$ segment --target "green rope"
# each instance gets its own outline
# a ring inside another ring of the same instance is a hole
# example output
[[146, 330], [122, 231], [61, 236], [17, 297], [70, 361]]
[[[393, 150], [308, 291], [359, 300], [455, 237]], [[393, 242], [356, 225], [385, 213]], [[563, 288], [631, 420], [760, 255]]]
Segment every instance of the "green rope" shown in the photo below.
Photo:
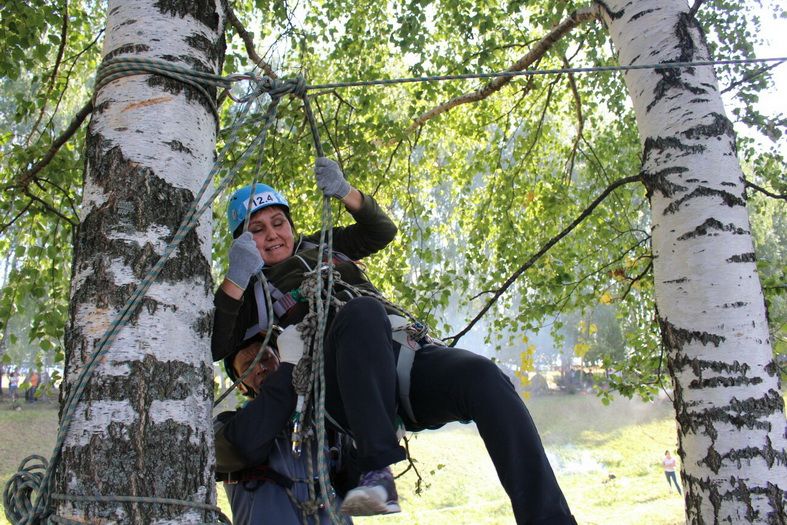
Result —
[[[337, 524], [342, 522], [336, 513], [336, 509], [331, 499], [333, 492], [330, 485], [329, 470], [326, 459], [325, 402], [324, 349], [324, 341], [332, 296], [334, 275], [333, 268], [333, 239], [331, 197], [324, 195], [322, 203], [322, 224], [317, 258], [316, 277], [317, 281], [316, 294], [317, 318], [318, 322], [314, 364], [316, 370], [314, 388], [317, 392], [316, 418], [318, 453], [318, 475], [323, 503], [332, 522]], [[308, 97], [304, 94], [303, 98], [304, 110], [308, 120], [317, 156], [322, 158], [324, 154], [315, 118], [311, 109]], [[323, 300], [322, 276], [323, 260], [327, 260], [327, 281], [325, 285], [327, 292]]]
[[[133, 293], [100, 340], [96, 349], [84, 366], [65, 401], [55, 446], [50, 463], [36, 464], [35, 474], [25, 466], [28, 461], [40, 461], [42, 456], [32, 456], [23, 461], [21, 469], [7, 482], [4, 492], [4, 503], [6, 514], [14, 525], [33, 525], [49, 517], [49, 502], [53, 497], [52, 491], [53, 476], [60, 459], [63, 445], [71, 424], [78, 404], [101, 357], [108, 351], [120, 331], [139, 307], [146, 292], [158, 276], [166, 262], [189, 232], [196, 226], [198, 219], [230, 184], [239, 170], [247, 161], [255, 147], [264, 145], [268, 130], [273, 123], [279, 99], [285, 93], [303, 93], [303, 80], [285, 81], [275, 79], [238, 76], [236, 81], [248, 79], [253, 82], [254, 90], [242, 100], [243, 104], [231, 129], [231, 135], [186, 213], [175, 234], [162, 255]], [[271, 98], [262, 129], [214, 191], [203, 204], [199, 204], [215, 176], [222, 171], [225, 157], [235, 144], [239, 130], [248, 122], [246, 116], [253, 102], [261, 93], [268, 93]], [[106, 496], [101, 501], [147, 501], [146, 497], [130, 496]], [[134, 60], [135, 63], [162, 66], [161, 61]], [[183, 500], [171, 500], [187, 506], [201, 506], [194, 502]], [[125, 75], [139, 74], [141, 70], [130, 68]], [[34, 492], [37, 496], [34, 503], [29, 503]], [[205, 74], [193, 72], [197, 78]], [[107, 81], [96, 83], [101, 86], [106, 85]], [[43, 467], [44, 473], [38, 472]]]
[[647, 69], [686, 69], [703, 66], [732, 65], [776, 62], [781, 63], [787, 62], [787, 57], [775, 57], [772, 58], [738, 59], [685, 62], [680, 61], [635, 65], [601, 66], [561, 68], [495, 72], [446, 75], [441, 75], [361, 81], [353, 81], [316, 84], [310, 84], [306, 86], [307, 91], [326, 90], [351, 87], [384, 86], [398, 84], [461, 80], [547, 75], [625, 71]]

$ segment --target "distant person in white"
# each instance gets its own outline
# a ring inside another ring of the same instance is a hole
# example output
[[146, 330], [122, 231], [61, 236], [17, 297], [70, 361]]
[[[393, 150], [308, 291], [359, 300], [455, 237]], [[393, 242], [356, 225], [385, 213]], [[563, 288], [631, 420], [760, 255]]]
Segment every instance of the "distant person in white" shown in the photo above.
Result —
[[668, 449], [665, 453], [664, 459], [662, 460], [662, 464], [669, 487], [673, 482], [679, 495], [682, 495], [681, 490], [678, 484], [675, 472], [676, 464], [676, 459], [671, 456], [671, 455]]

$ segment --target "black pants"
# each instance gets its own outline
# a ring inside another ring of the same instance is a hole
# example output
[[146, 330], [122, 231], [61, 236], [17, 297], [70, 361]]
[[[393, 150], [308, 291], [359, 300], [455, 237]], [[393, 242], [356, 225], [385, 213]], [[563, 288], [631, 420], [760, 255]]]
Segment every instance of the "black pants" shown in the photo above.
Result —
[[[536, 429], [527, 409], [508, 378], [488, 359], [468, 351], [431, 345], [416, 352], [411, 375], [410, 400], [419, 426], [432, 427], [454, 421], [473, 420], [496, 468], [499, 478], [511, 501], [517, 523], [546, 525], [575, 523], [548, 461]], [[398, 444], [395, 433], [397, 396], [396, 359], [389, 320], [382, 304], [374, 299], [366, 297], [351, 300], [339, 312], [330, 327], [326, 341], [326, 404], [329, 414], [342, 426], [349, 429], [355, 438], [362, 470], [378, 469], [405, 458], [404, 450]]]

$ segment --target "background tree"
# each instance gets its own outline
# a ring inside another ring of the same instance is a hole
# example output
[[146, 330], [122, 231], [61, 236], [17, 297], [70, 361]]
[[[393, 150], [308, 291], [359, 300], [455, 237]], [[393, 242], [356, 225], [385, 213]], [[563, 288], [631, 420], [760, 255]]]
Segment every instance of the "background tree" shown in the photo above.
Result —
[[[532, 333], [568, 312], [590, 308], [608, 296], [621, 313], [630, 355], [616, 363], [611, 388], [626, 395], [654, 395], [667, 361], [676, 377], [693, 351], [722, 352], [693, 338], [687, 350], [668, 337], [663, 345], [653, 301], [658, 301], [662, 328], [675, 324], [675, 314], [663, 305], [681, 296], [676, 285], [669, 292], [653, 273], [662, 244], [656, 239], [662, 217], [650, 214], [703, 184], [741, 199], [744, 191], [734, 166], [708, 184], [674, 180], [687, 172], [659, 173], [660, 169], [678, 167], [705, 144], [696, 137], [688, 139], [688, 151], [670, 141], [681, 133], [677, 127], [655, 138], [646, 113], [652, 96], [654, 115], [665, 111], [655, 90], [705, 89], [691, 98], [704, 98], [723, 116], [713, 76], [694, 84], [710, 70], [547, 75], [505, 80], [433, 83], [313, 91], [325, 149], [342, 164], [353, 184], [374, 194], [396, 217], [401, 232], [397, 245], [369, 263], [384, 274], [383, 290], [447, 335], [461, 333], [466, 324], [438, 314], [445, 308], [471, 317], [482, 309], [490, 343], [501, 341], [495, 335]], [[614, 3], [457, 0], [385, 3], [338, 0], [301, 4], [260, 0], [235, 2], [224, 73], [247, 69], [250, 60], [285, 77], [304, 71], [310, 83], [406, 76], [624, 63], [634, 60], [635, 26], [664, 32], [644, 45], [655, 61], [684, 57], [753, 58], [753, 43], [760, 38], [760, 5], [769, 16], [781, 16], [778, 2], [755, 3], [647, 1], [625, 9]], [[0, 116], [9, 131], [1, 144], [4, 191], [0, 207], [3, 248], [19, 252], [14, 268], [28, 273], [6, 284], [22, 293], [35, 287], [39, 267], [54, 267], [55, 283], [68, 282], [69, 239], [80, 220], [75, 203], [82, 195], [79, 165], [90, 89], [89, 79], [100, 57], [93, 42], [102, 37], [104, 15], [99, 4], [74, 2], [54, 4], [38, 0], [3, 5], [3, 41], [9, 51], [0, 58], [4, 81]], [[774, 393], [767, 398], [771, 419], [741, 421], [736, 410], [750, 412], [749, 397], [720, 388], [716, 408], [728, 407], [726, 426], [741, 424], [741, 432], [718, 431], [720, 435], [744, 435], [771, 426], [771, 447], [727, 448], [720, 440], [704, 452], [697, 436], [712, 429], [694, 426], [703, 416], [678, 409], [690, 490], [689, 515], [692, 521], [732, 518], [763, 522], [778, 513], [784, 474], [783, 416]], [[751, 230], [757, 245], [738, 254], [746, 260], [726, 265], [753, 274], [755, 252], [771, 317], [771, 335], [783, 337], [784, 269], [768, 235], [769, 217], [784, 217], [784, 116], [757, 112], [756, 97], [770, 83], [770, 65], [739, 65], [717, 69], [734, 127], [762, 132], [764, 142], [744, 136], [734, 142], [728, 125], [720, 138], [730, 159], [737, 148], [749, 190], [777, 197], [755, 201]], [[296, 222], [306, 231], [318, 225], [319, 197], [309, 171], [314, 158], [298, 103], [287, 100], [264, 155], [267, 181], [281, 188], [291, 199], [316, 204], [297, 207]], [[695, 243], [746, 238], [745, 212], [729, 219], [725, 211], [721, 230], [693, 237]], [[763, 348], [739, 353], [765, 371], [760, 388], [778, 392], [776, 365]], [[63, 326], [66, 300], [65, 287], [45, 297], [35, 315], [44, 317], [55, 310]], [[758, 456], [772, 457], [771, 486], [743, 480], [744, 471], [766, 472]], [[220, 225], [214, 245], [213, 270], [220, 271], [229, 237]], [[709, 390], [729, 379], [706, 371], [704, 389], [683, 388], [682, 394]], [[693, 316], [688, 331], [715, 333]], [[706, 56], [698, 26], [705, 29], [710, 54]], [[747, 308], [730, 308], [737, 316], [759, 301], [747, 297]], [[721, 479], [717, 493], [701, 479]], [[641, 173], [648, 186], [630, 183]], [[764, 310], [754, 322], [765, 330]], [[252, 167], [237, 179], [248, 183]], [[220, 222], [224, 210], [217, 206], [214, 217]], [[741, 480], [727, 493], [731, 479]]]

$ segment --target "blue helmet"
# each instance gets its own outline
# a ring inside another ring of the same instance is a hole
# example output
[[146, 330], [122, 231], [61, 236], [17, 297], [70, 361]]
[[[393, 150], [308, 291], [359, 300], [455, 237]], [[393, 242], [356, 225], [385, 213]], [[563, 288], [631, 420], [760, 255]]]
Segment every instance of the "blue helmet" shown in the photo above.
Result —
[[[249, 204], [252, 185], [248, 185], [237, 190], [231, 197], [228, 205], [227, 212], [228, 222], [230, 231], [233, 235], [239, 227], [243, 224], [247, 213], [247, 207]], [[251, 214], [259, 210], [269, 206], [283, 206], [289, 213], [289, 205], [285, 197], [272, 187], [261, 183], [256, 183], [254, 195], [251, 200]]]

